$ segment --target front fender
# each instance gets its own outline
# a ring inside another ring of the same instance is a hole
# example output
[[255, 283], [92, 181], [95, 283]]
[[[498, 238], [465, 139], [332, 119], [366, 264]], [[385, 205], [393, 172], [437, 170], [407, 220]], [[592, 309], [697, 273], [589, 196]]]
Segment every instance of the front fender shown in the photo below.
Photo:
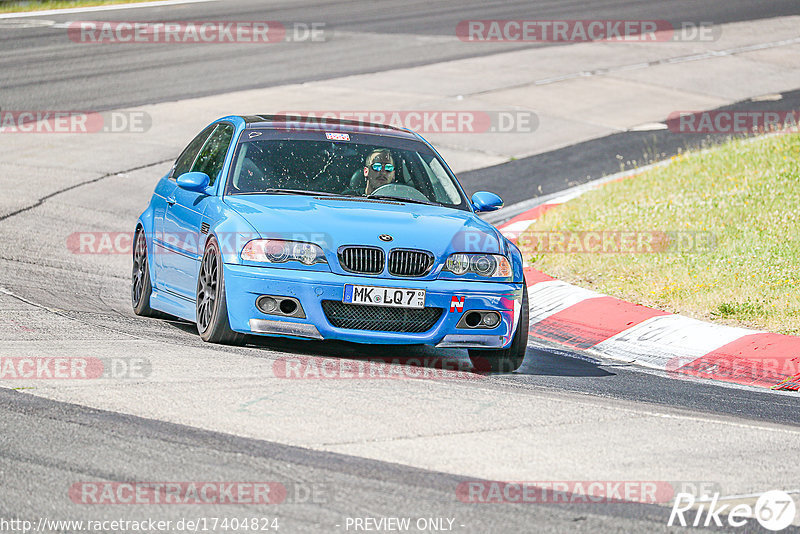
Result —
[[523, 263], [523, 257], [519, 248], [512, 242], [505, 238], [504, 238], [512, 259], [513, 279], [514, 283], [525, 283]]
[[154, 233], [154, 210], [152, 198], [147, 207], [137, 220], [133, 237], [131, 251], [131, 261], [135, 252], [136, 242], [139, 232], [144, 232], [146, 242], [148, 267], [151, 283], [154, 288], [155, 286], [156, 274], [154, 256], [154, 245], [153, 241]]
[[214, 237], [219, 245], [223, 263], [230, 264], [241, 264], [240, 251], [248, 241], [261, 237], [254, 227], [243, 217], [218, 198], [217, 202], [209, 205], [203, 214], [203, 222], [209, 224], [209, 231], [201, 243], [204, 248], [209, 238]]

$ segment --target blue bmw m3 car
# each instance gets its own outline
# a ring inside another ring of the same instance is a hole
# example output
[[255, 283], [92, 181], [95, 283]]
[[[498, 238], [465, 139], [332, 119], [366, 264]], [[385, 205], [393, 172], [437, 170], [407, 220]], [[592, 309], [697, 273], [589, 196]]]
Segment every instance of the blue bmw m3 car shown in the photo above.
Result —
[[449, 167], [427, 141], [413, 131], [369, 123], [269, 115], [224, 117], [209, 125], [188, 144], [169, 171], [158, 183], [149, 204], [136, 223], [133, 254], [132, 302], [135, 313], [144, 316], [176, 316], [196, 323], [201, 338], [206, 342], [238, 344], [253, 335], [377, 344], [420, 344], [468, 349], [472, 361], [494, 370], [515, 370], [524, 358], [528, 333], [528, 300], [520, 251], [495, 228], [475, 215], [502, 207], [502, 199], [490, 192], [477, 192], [469, 199]]

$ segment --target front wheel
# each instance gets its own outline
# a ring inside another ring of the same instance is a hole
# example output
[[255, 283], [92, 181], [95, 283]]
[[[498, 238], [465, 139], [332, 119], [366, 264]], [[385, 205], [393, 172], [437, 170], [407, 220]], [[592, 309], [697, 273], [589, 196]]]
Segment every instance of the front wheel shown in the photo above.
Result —
[[513, 372], [520, 367], [524, 359], [527, 345], [529, 326], [529, 309], [527, 287], [523, 283], [523, 294], [519, 321], [512, 342], [507, 348], [498, 350], [484, 349], [469, 349], [469, 355], [474, 368], [479, 371], [489, 371], [493, 373], [506, 372]]
[[199, 270], [196, 298], [196, 316], [198, 333], [204, 341], [214, 343], [237, 345], [243, 344], [246, 338], [244, 334], [234, 332], [230, 327], [228, 316], [222, 259], [217, 242], [213, 238], [208, 241]]
[[147, 317], [162, 317], [163, 315], [150, 307], [150, 300], [152, 293], [152, 287], [148, 262], [147, 244], [145, 234], [143, 229], [139, 229], [136, 233], [133, 252], [133, 263], [131, 287], [131, 298], [133, 310], [136, 315]]

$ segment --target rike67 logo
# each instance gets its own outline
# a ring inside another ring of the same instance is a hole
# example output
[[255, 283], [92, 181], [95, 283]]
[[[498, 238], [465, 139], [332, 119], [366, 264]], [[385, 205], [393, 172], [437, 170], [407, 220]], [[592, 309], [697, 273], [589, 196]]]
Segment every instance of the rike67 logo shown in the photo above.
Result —
[[739, 498], [734, 501], [724, 502], [719, 493], [715, 493], [710, 500], [700, 500], [690, 493], [677, 493], [668, 522], [668, 526], [697, 527], [722, 526], [735, 527], [741, 527], [748, 524], [748, 519], [755, 518], [762, 528], [772, 531], [779, 531], [785, 529], [793, 523], [796, 513], [796, 504], [788, 493], [778, 490], [771, 490], [760, 495], [754, 505], [744, 502]]

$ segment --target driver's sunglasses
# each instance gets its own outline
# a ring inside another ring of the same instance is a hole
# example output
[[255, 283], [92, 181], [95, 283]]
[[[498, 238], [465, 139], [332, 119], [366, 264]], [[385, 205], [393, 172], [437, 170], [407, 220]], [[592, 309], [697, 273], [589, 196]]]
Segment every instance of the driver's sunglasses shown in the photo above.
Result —
[[391, 172], [394, 171], [394, 165], [390, 163], [386, 163], [382, 164], [378, 162], [371, 164], [371, 168], [375, 171], [380, 172], [382, 168], [387, 172]]

